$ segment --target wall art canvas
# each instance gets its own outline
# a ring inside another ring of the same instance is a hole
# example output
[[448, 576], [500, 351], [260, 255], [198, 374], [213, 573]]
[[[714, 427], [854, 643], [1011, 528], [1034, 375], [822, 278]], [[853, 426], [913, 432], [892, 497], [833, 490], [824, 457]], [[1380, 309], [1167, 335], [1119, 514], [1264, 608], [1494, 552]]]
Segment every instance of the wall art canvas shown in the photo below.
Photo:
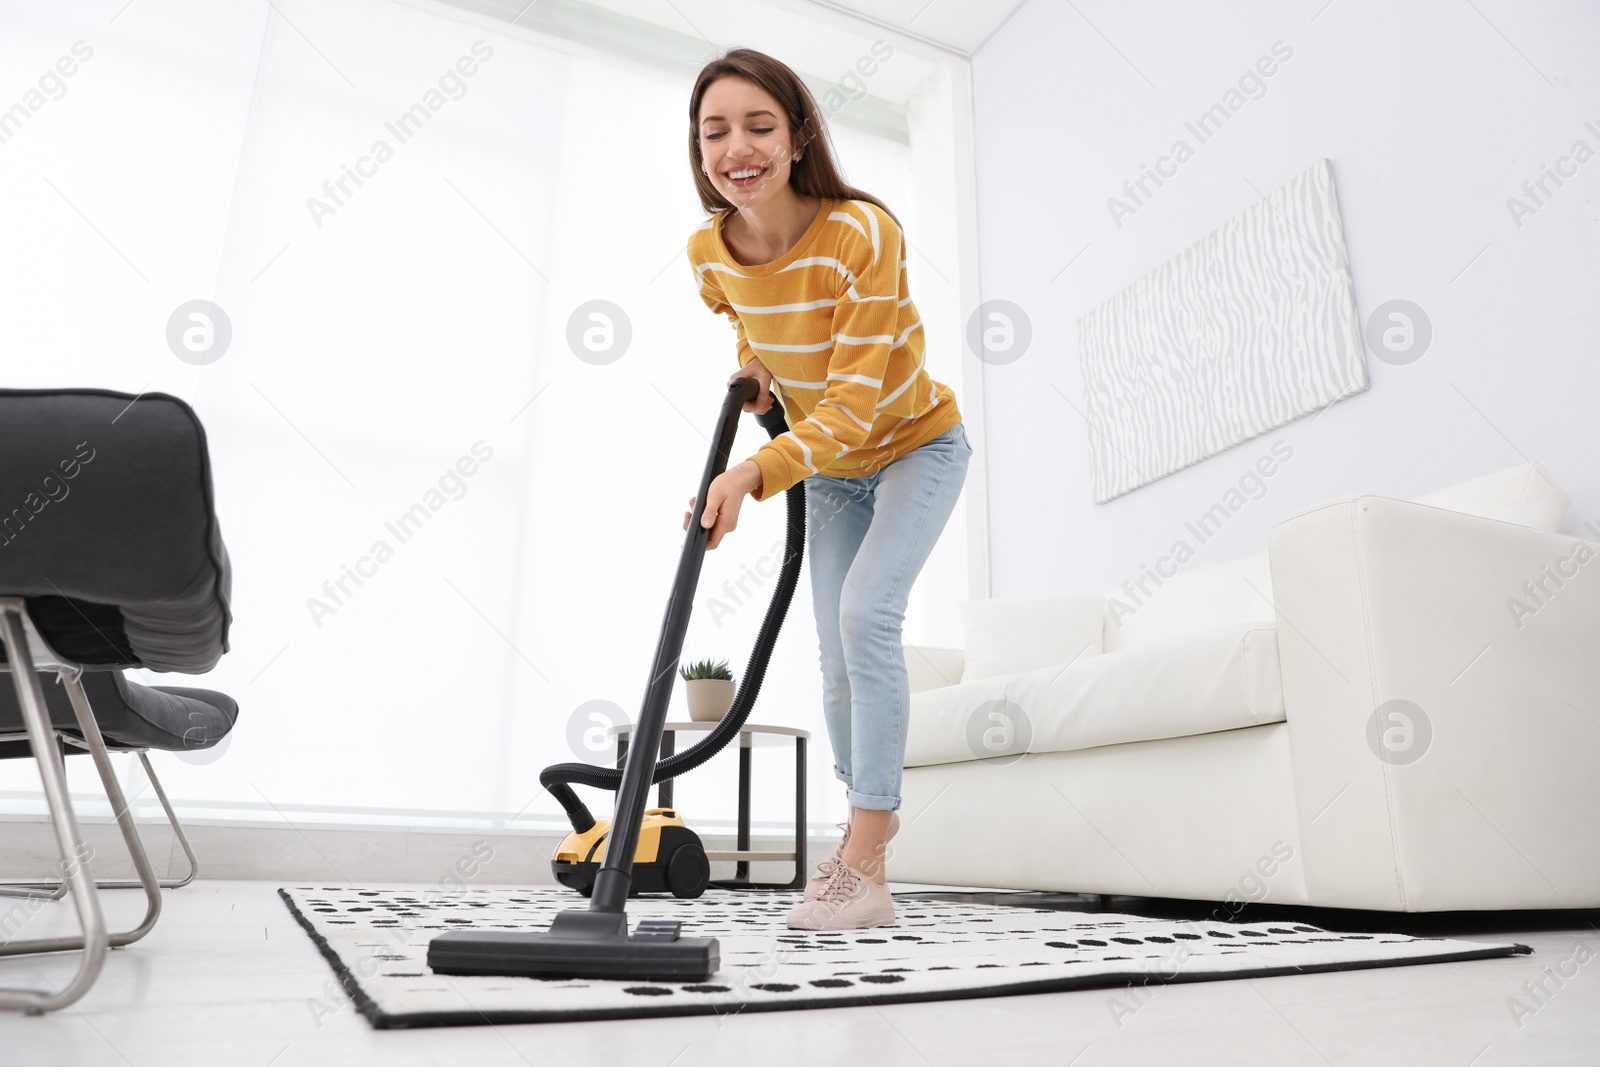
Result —
[[1367, 388], [1367, 368], [1331, 167], [1324, 159], [1079, 319], [1078, 328], [1095, 502], [1105, 502]]

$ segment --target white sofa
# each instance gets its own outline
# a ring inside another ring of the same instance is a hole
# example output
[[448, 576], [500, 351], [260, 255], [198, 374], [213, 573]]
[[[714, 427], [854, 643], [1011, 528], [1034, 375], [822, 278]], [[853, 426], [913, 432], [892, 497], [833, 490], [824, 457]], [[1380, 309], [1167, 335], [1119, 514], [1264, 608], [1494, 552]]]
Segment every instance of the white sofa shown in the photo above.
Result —
[[1081, 597], [985, 602], [984, 656], [1034, 656], [1032, 667], [970, 678], [973, 650], [906, 646], [913, 693], [900, 828], [889, 858], [894, 879], [908, 882], [1408, 911], [1600, 907], [1600, 543], [1558, 533], [1568, 498], [1536, 468], [1524, 465], [1410, 502], [1370, 496], [1333, 500], [1274, 526], [1268, 550], [1240, 560], [1183, 570], [1148, 590], [1132, 614], [1126, 589], [1105, 595], [1099, 646], [1073, 654], [1042, 618], [1069, 620]]

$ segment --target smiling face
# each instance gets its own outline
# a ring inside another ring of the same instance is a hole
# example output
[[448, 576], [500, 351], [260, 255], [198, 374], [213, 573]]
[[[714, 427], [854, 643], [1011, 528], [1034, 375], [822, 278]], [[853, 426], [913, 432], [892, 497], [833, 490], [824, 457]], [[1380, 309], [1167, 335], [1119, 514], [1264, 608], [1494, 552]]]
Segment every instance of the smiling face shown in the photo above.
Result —
[[787, 117], [780, 103], [764, 90], [744, 78], [728, 74], [709, 84], [701, 100], [698, 133], [702, 166], [719, 193], [738, 208], [761, 207], [786, 191], [793, 162], [793, 141]]

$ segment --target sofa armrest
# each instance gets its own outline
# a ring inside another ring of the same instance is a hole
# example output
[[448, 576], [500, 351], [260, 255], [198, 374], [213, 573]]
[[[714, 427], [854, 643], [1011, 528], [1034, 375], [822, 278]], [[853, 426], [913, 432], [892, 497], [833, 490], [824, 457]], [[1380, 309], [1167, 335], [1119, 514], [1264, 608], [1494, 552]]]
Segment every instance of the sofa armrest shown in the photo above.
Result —
[[1600, 544], [1409, 502], [1369, 496], [1330, 502], [1292, 517], [1273, 529], [1269, 553], [1306, 884], [1312, 898], [1325, 905], [1415, 911], [1458, 908], [1593, 907], [1600, 903], [1600, 777], [1594, 770], [1600, 755]]
[[904, 644], [904, 653], [912, 693], [958, 684], [961, 679], [964, 667], [964, 651], [958, 648]]

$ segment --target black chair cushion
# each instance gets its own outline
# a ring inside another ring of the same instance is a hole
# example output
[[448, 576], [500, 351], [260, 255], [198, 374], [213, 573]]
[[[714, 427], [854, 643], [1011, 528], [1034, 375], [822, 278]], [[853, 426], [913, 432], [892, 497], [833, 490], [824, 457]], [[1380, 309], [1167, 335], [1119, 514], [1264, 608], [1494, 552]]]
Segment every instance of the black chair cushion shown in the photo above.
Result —
[[[239, 711], [236, 702], [224, 694], [199, 688], [147, 687], [126, 679], [121, 671], [84, 672], [81, 681], [109, 750], [147, 748], [171, 751], [188, 751], [213, 747], [233, 729]], [[53, 671], [38, 673], [51, 723], [64, 733], [82, 737], [66, 689]], [[25, 728], [11, 675], [0, 675], [0, 733], [23, 733]], [[32, 754], [26, 740], [0, 744], [0, 758], [15, 758]]]
[[212, 668], [229, 647], [231, 570], [213, 507], [212, 481], [204, 431], [191, 407], [163, 393], [131, 394], [95, 389], [0, 390], [0, 596], [23, 596], [40, 634], [62, 657], [94, 669], [136, 666], [162, 672], [202, 673]]

